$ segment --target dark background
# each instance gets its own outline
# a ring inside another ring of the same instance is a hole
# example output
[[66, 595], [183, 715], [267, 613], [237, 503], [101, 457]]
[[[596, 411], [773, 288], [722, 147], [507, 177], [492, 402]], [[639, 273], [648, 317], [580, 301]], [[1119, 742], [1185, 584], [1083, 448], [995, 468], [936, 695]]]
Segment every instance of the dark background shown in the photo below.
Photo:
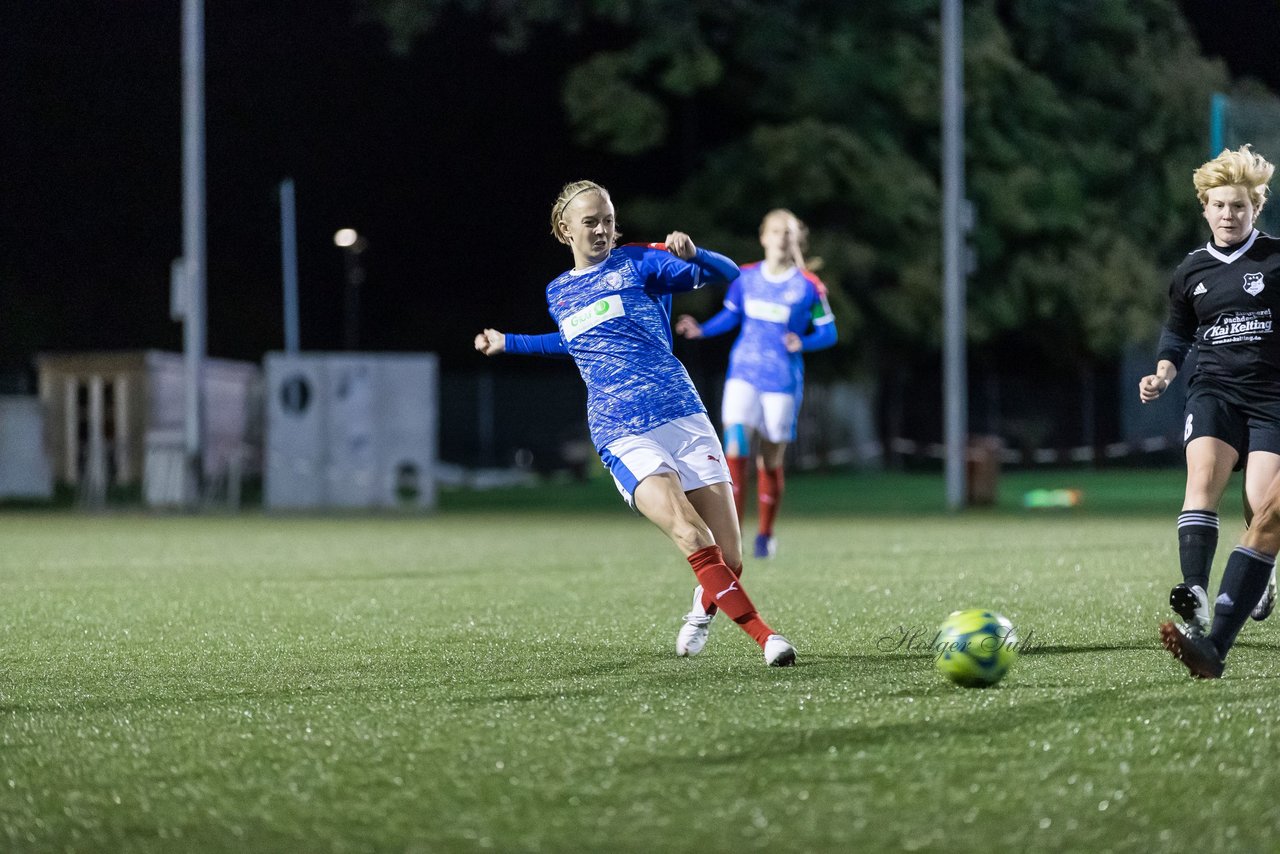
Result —
[[[569, 263], [568, 253], [547, 234], [549, 207], [562, 182], [589, 176], [611, 186], [625, 227], [628, 194], [658, 195], [675, 186], [690, 162], [667, 149], [637, 160], [573, 146], [558, 99], [561, 74], [587, 48], [548, 32], [536, 37], [529, 52], [509, 56], [494, 49], [482, 21], [455, 14], [404, 56], [393, 55], [381, 28], [360, 18], [360, 4], [222, 0], [206, 4], [206, 28], [209, 353], [252, 361], [283, 344], [277, 184], [288, 175], [297, 181], [302, 347], [311, 351], [341, 348], [343, 264], [331, 236], [340, 227], [354, 227], [368, 238], [360, 349], [436, 351], [447, 370], [475, 366], [469, 340], [481, 324], [540, 331], [549, 327], [540, 296], [543, 283]], [[171, 0], [49, 0], [39, 3], [6, 3], [0, 34], [0, 73], [4, 82], [0, 134], [0, 360], [8, 386], [30, 384], [30, 359], [37, 351], [132, 348], [181, 349], [181, 328], [168, 318], [168, 264], [181, 253], [181, 127], [180, 4]], [[1254, 76], [1280, 92], [1280, 12], [1274, 0], [1189, 0], [1182, 4], [1208, 54], [1222, 56], [1235, 74]]]
[[[368, 350], [432, 350], [455, 362], [480, 323], [546, 327], [540, 286], [568, 263], [568, 253], [547, 234], [548, 209], [563, 182], [588, 175], [615, 185], [622, 203], [626, 186], [659, 187], [674, 180], [644, 161], [625, 162], [569, 147], [557, 89], [561, 72], [572, 58], [551, 37], [536, 41], [530, 54], [514, 56], [496, 52], [480, 22], [455, 15], [405, 57], [393, 56], [379, 27], [359, 22], [353, 4], [330, 4], [326, 15], [307, 2], [209, 2], [206, 25], [209, 354], [254, 360], [283, 344], [277, 185], [287, 175], [297, 182], [302, 348], [337, 349], [341, 345], [343, 262], [331, 236], [340, 227], [354, 227], [368, 237], [360, 345]], [[6, 81], [0, 275], [1, 353], [10, 366], [39, 350], [181, 346], [180, 326], [168, 318], [168, 263], [181, 253], [180, 5], [173, 2], [52, 2], [29, 8], [7, 21], [0, 50]]]

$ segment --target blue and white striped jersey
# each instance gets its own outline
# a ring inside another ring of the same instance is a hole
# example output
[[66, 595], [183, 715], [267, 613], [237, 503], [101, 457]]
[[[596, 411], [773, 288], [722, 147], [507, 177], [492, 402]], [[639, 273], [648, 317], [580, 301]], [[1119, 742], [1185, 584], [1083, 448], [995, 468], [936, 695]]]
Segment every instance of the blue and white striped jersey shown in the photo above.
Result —
[[[827, 301], [825, 286], [814, 274], [795, 268], [776, 280], [766, 276], [762, 263], [744, 265], [741, 276], [730, 285], [721, 311], [702, 325], [703, 336], [709, 337], [727, 332], [741, 324], [741, 331], [732, 348], [727, 378], [743, 380], [760, 391], [796, 394], [802, 392], [804, 371], [802, 353], [823, 349], [836, 343], [837, 335], [833, 315]], [[787, 332], [801, 336], [802, 350], [791, 354], [784, 345]]]
[[707, 411], [685, 369], [671, 351], [670, 295], [733, 279], [739, 271], [730, 259], [700, 248], [689, 262], [656, 247], [629, 245], [615, 248], [605, 261], [587, 269], [566, 271], [550, 283], [546, 290], [549, 311], [559, 328], [562, 344], [577, 366], [588, 391], [588, 425], [598, 452], [621, 436], [640, 435], [675, 419]]

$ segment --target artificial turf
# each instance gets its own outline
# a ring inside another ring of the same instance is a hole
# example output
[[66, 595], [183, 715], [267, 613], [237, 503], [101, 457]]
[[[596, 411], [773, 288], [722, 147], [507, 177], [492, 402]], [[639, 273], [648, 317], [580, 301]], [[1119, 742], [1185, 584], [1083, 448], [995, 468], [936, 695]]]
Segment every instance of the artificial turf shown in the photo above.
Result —
[[[701, 657], [676, 659], [672, 644], [694, 582], [687, 566], [654, 528], [618, 505], [583, 511], [562, 485], [481, 500], [445, 495], [444, 511], [428, 518], [100, 515], [19, 512], [0, 515], [0, 851], [115, 851], [1273, 851], [1279, 838], [1280, 620], [1248, 625], [1221, 682], [1193, 681], [1159, 646], [1155, 635], [1176, 570], [1177, 473], [1086, 476], [1085, 506], [1061, 513], [1004, 509], [955, 517], [896, 509], [903, 486], [892, 478], [792, 478], [774, 562], [748, 561], [744, 582], [766, 618], [798, 646], [798, 667], [767, 669], [756, 646], [728, 621], [717, 622]], [[1007, 679], [992, 690], [957, 689], [934, 672], [928, 636], [951, 609], [995, 608], [1018, 625], [1025, 649]], [[1225, 514], [1219, 568], [1240, 521]], [[503, 506], [537, 497], [535, 510]]]

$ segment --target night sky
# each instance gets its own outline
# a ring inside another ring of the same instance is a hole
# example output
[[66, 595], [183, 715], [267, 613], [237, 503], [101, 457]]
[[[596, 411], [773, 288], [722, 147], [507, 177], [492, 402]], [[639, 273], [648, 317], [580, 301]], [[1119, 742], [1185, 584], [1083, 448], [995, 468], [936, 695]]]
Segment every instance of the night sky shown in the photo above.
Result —
[[[479, 24], [458, 15], [404, 58], [392, 55], [378, 26], [357, 23], [355, 5], [325, 4], [330, 14], [316, 15], [314, 2], [208, 2], [206, 80], [210, 355], [252, 359], [283, 344], [277, 186], [286, 175], [297, 181], [303, 349], [337, 349], [341, 344], [343, 263], [331, 235], [350, 226], [368, 236], [360, 346], [372, 350], [432, 350], [462, 353], [482, 316], [547, 326], [540, 286], [569, 261], [567, 252], [543, 232], [550, 204], [563, 182], [586, 174], [616, 183], [635, 167], [568, 147], [558, 99], [558, 76], [574, 56], [546, 38], [526, 57], [497, 53]], [[179, 2], [55, 2], [33, 4], [5, 28], [0, 46], [6, 85], [0, 311], [23, 320], [0, 350], [9, 361], [35, 350], [182, 346], [180, 326], [168, 318], [168, 264], [181, 253], [181, 156], [180, 6]]]
[[[406, 56], [393, 56], [379, 27], [358, 21], [357, 4], [220, 0], [206, 5], [209, 354], [255, 361], [283, 344], [277, 184], [288, 175], [297, 181], [303, 349], [339, 349], [344, 264], [331, 238], [337, 228], [354, 227], [369, 238], [361, 324], [361, 349], [439, 351], [447, 368], [469, 365], [468, 340], [482, 322], [540, 331], [549, 327], [540, 293], [544, 282], [571, 262], [546, 231], [550, 203], [564, 181], [590, 176], [612, 187], [624, 221], [627, 194], [661, 194], [680, 183], [661, 152], [642, 160], [613, 157], [572, 145], [557, 96], [560, 74], [583, 50], [548, 33], [518, 57], [496, 52], [480, 22], [454, 15]], [[181, 252], [181, 152], [180, 3], [175, 0], [9, 0], [0, 28], [0, 105], [0, 367], [11, 372], [42, 350], [181, 348], [181, 329], [168, 316], [168, 266]], [[1256, 76], [1280, 92], [1280, 11], [1275, 0], [1186, 0], [1207, 53], [1224, 57], [1235, 73]]]

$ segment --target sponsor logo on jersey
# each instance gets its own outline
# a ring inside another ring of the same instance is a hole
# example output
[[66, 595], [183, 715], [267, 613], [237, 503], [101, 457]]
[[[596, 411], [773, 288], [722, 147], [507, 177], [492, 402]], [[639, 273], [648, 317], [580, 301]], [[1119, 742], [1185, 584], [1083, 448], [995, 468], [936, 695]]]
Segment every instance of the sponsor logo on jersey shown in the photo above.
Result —
[[1244, 278], [1243, 289], [1252, 296], [1256, 296], [1264, 289], [1265, 285], [1262, 273], [1255, 272], [1244, 274]]
[[1193, 414], [1188, 413], [1186, 417], [1184, 429], [1184, 444], [1188, 441], [1192, 433], [1193, 427]]
[[1207, 293], [1207, 289], [1202, 281], [1195, 288], [1192, 292], [1193, 296], [1203, 295], [1203, 294]]
[[1205, 330], [1204, 339], [1207, 343], [1215, 345], [1231, 343], [1242, 341], [1257, 340], [1263, 335], [1270, 335], [1273, 322], [1270, 309], [1263, 309], [1258, 311], [1242, 312], [1223, 316]]
[[790, 319], [791, 309], [789, 305], [750, 298], [744, 300], [744, 312], [747, 317], [768, 322], [785, 323]]
[[561, 323], [561, 329], [566, 341], [570, 341], [579, 335], [610, 319], [626, 315], [620, 294], [614, 294], [603, 298], [568, 316]]

